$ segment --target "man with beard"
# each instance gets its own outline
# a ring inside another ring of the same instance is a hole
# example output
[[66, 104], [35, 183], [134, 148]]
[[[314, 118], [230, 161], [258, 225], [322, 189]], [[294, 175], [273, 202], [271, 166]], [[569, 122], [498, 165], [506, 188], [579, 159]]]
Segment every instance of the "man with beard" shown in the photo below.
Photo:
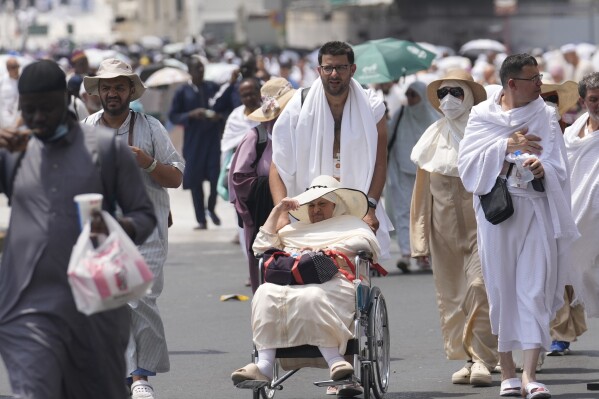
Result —
[[157, 219], [157, 226], [153, 233], [139, 248], [154, 275], [154, 283], [150, 292], [140, 300], [129, 304], [131, 311], [131, 334], [126, 354], [128, 373], [132, 379], [131, 391], [133, 399], [153, 399], [153, 388], [147, 381], [148, 377], [160, 372], [167, 372], [170, 367], [163, 325], [156, 302], [162, 291], [164, 283], [163, 266], [166, 260], [168, 245], [168, 230], [170, 211], [168, 188], [177, 188], [181, 183], [185, 163], [174, 147], [166, 131], [156, 118], [130, 110], [130, 102], [140, 98], [145, 89], [138, 75], [133, 72], [131, 66], [117, 59], [108, 59], [101, 62], [97, 75], [93, 77], [84, 77], [85, 90], [90, 94], [99, 96], [103, 109], [85, 119], [82, 123], [103, 126], [113, 129], [118, 139], [127, 142], [136, 159], [138, 167], [144, 171], [143, 180], [148, 194], [153, 203]]
[[[344, 187], [358, 189], [368, 194], [369, 210], [364, 219], [377, 234], [384, 258], [388, 258], [390, 241], [388, 233], [392, 226], [382, 206], [378, 202], [386, 180], [387, 142], [385, 107], [382, 99], [372, 91], [363, 89], [352, 77], [356, 70], [353, 49], [346, 43], [334, 41], [323, 44], [319, 51], [318, 57], [320, 78], [314, 82], [307, 93], [299, 89], [287, 106], [281, 113], [273, 129], [273, 162], [270, 173], [270, 185], [274, 203], [278, 203], [286, 196], [292, 197], [303, 192], [318, 175], [331, 175], [341, 182]], [[279, 224], [290, 223], [285, 214]]]

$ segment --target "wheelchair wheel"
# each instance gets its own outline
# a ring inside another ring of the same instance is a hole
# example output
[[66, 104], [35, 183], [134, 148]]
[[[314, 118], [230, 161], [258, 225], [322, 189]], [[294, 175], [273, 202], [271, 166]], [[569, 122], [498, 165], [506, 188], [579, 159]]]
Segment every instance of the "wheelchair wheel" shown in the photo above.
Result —
[[369, 359], [372, 363], [372, 388], [374, 395], [377, 399], [382, 399], [388, 388], [390, 372], [390, 341], [388, 323], [388, 317], [386, 303], [383, 295], [378, 287], [371, 288], [368, 330], [368, 343]]

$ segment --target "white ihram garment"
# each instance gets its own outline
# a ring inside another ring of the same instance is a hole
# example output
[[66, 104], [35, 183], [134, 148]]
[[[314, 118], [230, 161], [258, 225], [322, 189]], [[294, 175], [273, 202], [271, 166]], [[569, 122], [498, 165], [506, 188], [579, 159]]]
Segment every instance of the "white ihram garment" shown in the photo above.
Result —
[[[292, 197], [304, 192], [314, 178], [321, 175], [334, 175], [333, 153], [334, 131], [334, 122], [321, 80], [317, 78], [301, 105], [301, 89], [294, 95], [278, 118], [273, 129], [273, 161], [287, 190], [287, 196]], [[341, 161], [340, 180], [343, 187], [357, 189], [368, 194], [375, 167], [378, 140], [377, 123], [384, 115], [385, 107], [380, 97], [370, 90], [364, 90], [356, 81], [351, 79], [349, 95], [344, 107], [341, 129], [340, 157]], [[381, 202], [375, 212], [380, 224], [377, 235], [382, 252], [381, 256], [384, 260], [389, 257], [390, 238], [389, 233], [393, 228]]]
[[[569, 173], [563, 140], [554, 109], [546, 105], [540, 97], [525, 106], [503, 112], [499, 103], [502, 92], [498, 92], [486, 101], [473, 107], [459, 151], [458, 170], [466, 189], [474, 194], [474, 205], [478, 226], [478, 245], [490, 306], [490, 316], [493, 333], [498, 335], [498, 351], [505, 352], [521, 349], [548, 348], [551, 342], [549, 325], [556, 312], [563, 304], [564, 287], [567, 282], [569, 247], [578, 234], [570, 209], [570, 194]], [[478, 196], [489, 192], [502, 169], [509, 136], [524, 127], [529, 127], [528, 132], [540, 136], [543, 151], [539, 158], [543, 164], [545, 175], [543, 183], [546, 191], [541, 193], [534, 191], [531, 184], [527, 189], [509, 188], [515, 211], [509, 219], [497, 225], [490, 224], [485, 218]]]
[[572, 212], [581, 237], [573, 243], [571, 255], [572, 279], [575, 295], [583, 301], [588, 317], [599, 317], [599, 247], [596, 242], [599, 235], [599, 131], [587, 132], [583, 138], [578, 137], [579, 132], [586, 127], [586, 123], [589, 117], [588, 113], [584, 113], [573, 125], [566, 129], [564, 137], [569, 162], [571, 170], [572, 202]]

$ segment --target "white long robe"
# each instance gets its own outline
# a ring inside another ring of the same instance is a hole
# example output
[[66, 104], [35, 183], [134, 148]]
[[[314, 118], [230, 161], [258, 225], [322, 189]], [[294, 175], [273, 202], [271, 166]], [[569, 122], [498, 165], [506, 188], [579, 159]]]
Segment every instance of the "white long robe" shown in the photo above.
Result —
[[[498, 351], [505, 352], [519, 349], [548, 348], [551, 342], [549, 325], [556, 312], [563, 304], [564, 287], [567, 282], [568, 257], [570, 244], [579, 236], [571, 214], [569, 173], [563, 140], [554, 110], [545, 104], [540, 97], [525, 106], [504, 112], [498, 102], [503, 94], [501, 90], [486, 101], [473, 107], [459, 151], [458, 168], [460, 176], [467, 190], [475, 194], [474, 205], [478, 226], [478, 245], [490, 307], [490, 316], [493, 333], [498, 335]], [[526, 189], [509, 187], [515, 211], [509, 219], [497, 225], [492, 225], [485, 219], [478, 196], [489, 192], [502, 170], [509, 136], [526, 126], [530, 133], [540, 136], [543, 150], [539, 158], [543, 165], [545, 173], [544, 182], [546, 192], [535, 192], [530, 184]]]
[[[287, 196], [292, 197], [304, 192], [314, 178], [321, 175], [334, 175], [333, 159], [334, 121], [326, 98], [321, 80], [317, 78], [301, 105], [301, 89], [296, 93], [279, 116], [273, 128], [273, 161], [287, 189]], [[381, 98], [369, 90], [365, 90], [352, 78], [348, 99], [345, 103], [341, 125], [341, 138], [340, 157], [341, 161], [340, 178], [343, 187], [357, 189], [368, 194], [375, 166], [378, 140], [377, 123], [384, 115], [385, 107]], [[381, 258], [385, 259], [389, 257], [390, 236], [388, 232], [393, 228], [381, 202], [375, 211], [380, 224], [377, 237], [382, 250]]]
[[578, 137], [579, 132], [584, 129], [589, 116], [587, 112], [575, 121], [573, 125], [566, 129], [564, 137], [568, 158], [571, 169], [570, 173], [572, 190], [572, 212], [581, 236], [572, 246], [571, 264], [573, 268], [572, 280], [577, 298], [583, 300], [588, 317], [599, 317], [599, 248], [597, 239], [599, 235], [599, 131], [587, 132], [583, 138]]
[[[307, 344], [324, 347], [337, 347], [340, 353], [345, 353], [347, 342], [352, 336], [352, 323], [355, 309], [353, 284], [339, 272], [331, 280], [322, 284], [313, 284], [284, 286], [268, 283], [261, 284], [252, 300], [252, 321], [253, 339], [258, 349], [294, 347]], [[365, 222], [353, 216], [345, 215], [325, 220], [314, 224], [299, 222], [288, 225], [281, 229], [278, 234], [272, 234], [260, 229], [252, 247], [256, 253], [262, 253], [267, 249], [273, 247], [281, 248], [287, 252], [295, 252], [308, 246], [314, 250], [327, 249], [334, 249], [344, 253], [351, 258], [359, 250], [368, 250], [373, 252], [375, 262], [380, 252], [376, 238]]]

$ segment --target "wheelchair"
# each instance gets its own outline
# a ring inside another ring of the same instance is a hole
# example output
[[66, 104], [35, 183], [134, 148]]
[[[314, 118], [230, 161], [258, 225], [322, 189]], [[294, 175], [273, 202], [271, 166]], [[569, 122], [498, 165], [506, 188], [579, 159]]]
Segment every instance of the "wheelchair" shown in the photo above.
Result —
[[[364, 281], [354, 280], [355, 298], [354, 337], [348, 341], [345, 357], [354, 366], [354, 373], [346, 379], [340, 380], [329, 380], [313, 382], [318, 387], [339, 386], [350, 384], [360, 384], [363, 389], [363, 399], [370, 399], [371, 389], [376, 399], [382, 399], [387, 391], [389, 383], [390, 371], [390, 343], [387, 308], [383, 294], [378, 287], [372, 287], [370, 283], [372, 254], [366, 251], [359, 251], [355, 257], [356, 276], [361, 276]], [[273, 371], [273, 378], [272, 382], [256, 381], [244, 381], [236, 385], [240, 389], [252, 389], [253, 399], [273, 399], [277, 390], [283, 390], [283, 383], [303, 367], [325, 367], [312, 365], [294, 367], [280, 376], [280, 363], [289, 360], [298, 359], [309, 360], [319, 360], [326, 365], [317, 346], [303, 345], [297, 347], [276, 349], [276, 360]], [[252, 362], [257, 362], [258, 352], [255, 345], [251, 355]], [[262, 280], [262, 259], [260, 259], [260, 275]]]

